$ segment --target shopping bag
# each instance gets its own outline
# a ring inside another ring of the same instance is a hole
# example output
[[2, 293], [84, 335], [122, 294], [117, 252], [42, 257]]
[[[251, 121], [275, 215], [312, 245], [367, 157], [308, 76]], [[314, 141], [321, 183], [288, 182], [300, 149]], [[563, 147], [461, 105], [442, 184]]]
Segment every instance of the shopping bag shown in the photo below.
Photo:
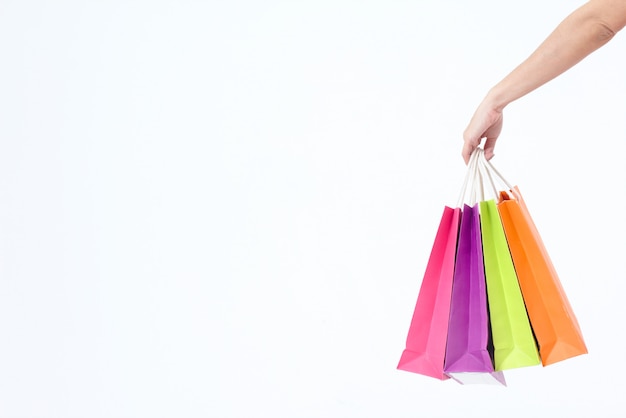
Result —
[[457, 237], [460, 217], [460, 208], [454, 209], [446, 206], [441, 219], [420, 289], [410, 325], [406, 342], [406, 347], [402, 354], [397, 369], [421, 374], [443, 380], [448, 378], [443, 371], [454, 268]]
[[494, 199], [480, 202], [481, 229], [489, 309], [494, 349], [495, 370], [502, 370], [540, 364], [540, 359], [524, 303], [513, 263], [495, 201]]
[[501, 199], [498, 208], [508, 243], [531, 324], [539, 346], [540, 357], [544, 366], [576, 356], [588, 353], [579, 325], [546, 249], [521, 195], [517, 187], [509, 188], [509, 192], [501, 192]]
[[503, 372], [494, 370], [492, 345], [490, 332], [480, 224], [479, 204], [472, 206], [465, 204], [462, 212], [458, 240], [450, 310], [450, 314], [444, 370], [446, 374], [462, 384], [475, 383], [495, 383], [506, 385]]

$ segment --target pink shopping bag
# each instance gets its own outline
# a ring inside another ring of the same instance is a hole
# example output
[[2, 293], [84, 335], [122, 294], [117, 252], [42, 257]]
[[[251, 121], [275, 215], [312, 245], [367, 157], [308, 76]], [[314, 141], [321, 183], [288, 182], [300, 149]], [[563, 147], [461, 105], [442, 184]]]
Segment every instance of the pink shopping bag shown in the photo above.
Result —
[[443, 380], [449, 377], [444, 373], [444, 364], [454, 269], [456, 248], [461, 208], [453, 209], [449, 207], [445, 207], [420, 289], [406, 342], [406, 348], [402, 353], [397, 369], [421, 374]]

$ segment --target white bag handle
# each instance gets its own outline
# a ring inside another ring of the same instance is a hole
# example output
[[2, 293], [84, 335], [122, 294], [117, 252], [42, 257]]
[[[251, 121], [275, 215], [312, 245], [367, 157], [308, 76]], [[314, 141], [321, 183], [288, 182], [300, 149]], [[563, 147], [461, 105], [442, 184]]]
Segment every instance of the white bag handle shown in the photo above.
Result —
[[494, 199], [497, 199], [498, 195], [498, 191], [491, 174], [486, 164], [487, 160], [484, 157], [484, 152], [482, 156], [478, 163], [480, 172], [481, 172], [482, 181], [485, 182], [488, 180], [490, 185], [491, 185], [491, 189], [493, 193]]
[[484, 150], [479, 153], [477, 165], [474, 177], [474, 183], [472, 187], [473, 192], [470, 199], [470, 206], [474, 206], [476, 203], [484, 200], [485, 193], [484, 186], [484, 179], [483, 170], [480, 166], [480, 160], [481, 156], [484, 152]]
[[481, 162], [489, 174], [490, 176], [491, 181], [493, 182], [493, 178], [491, 177], [491, 173], [495, 174], [496, 178], [502, 183], [502, 185], [506, 186], [507, 190], [511, 190], [514, 188], [513, 187], [502, 175], [493, 165], [491, 162], [486, 160], [483, 155], [482, 161]]
[[[476, 203], [476, 185], [480, 180], [479, 166], [480, 156], [484, 151], [478, 147], [471, 155], [466, 175], [457, 204], [457, 207], [461, 207], [466, 200], [472, 205]], [[481, 197], [483, 193], [481, 183]]]
[[513, 187], [492, 164], [492, 163], [486, 160], [483, 148], [477, 147], [471, 155], [462, 189], [458, 200], [457, 207], [461, 207], [465, 203], [472, 206], [481, 201], [486, 200], [485, 186], [488, 181], [494, 199], [499, 200], [499, 195], [497, 182], [508, 190], [513, 190]]

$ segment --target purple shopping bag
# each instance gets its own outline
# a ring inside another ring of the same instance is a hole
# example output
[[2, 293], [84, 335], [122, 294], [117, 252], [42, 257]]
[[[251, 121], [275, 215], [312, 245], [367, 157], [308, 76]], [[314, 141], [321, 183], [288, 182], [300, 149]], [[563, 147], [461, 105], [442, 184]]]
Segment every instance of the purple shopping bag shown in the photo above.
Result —
[[456, 246], [459, 223], [460, 209], [456, 208], [445, 207], [418, 296], [406, 342], [406, 348], [403, 352], [397, 368], [401, 370], [422, 374], [443, 380], [448, 378], [443, 371], [444, 363], [454, 268]]
[[503, 372], [494, 370], [489, 322], [480, 223], [479, 205], [465, 205], [461, 215], [452, 292], [444, 370], [446, 374], [461, 383], [492, 383], [506, 385]]

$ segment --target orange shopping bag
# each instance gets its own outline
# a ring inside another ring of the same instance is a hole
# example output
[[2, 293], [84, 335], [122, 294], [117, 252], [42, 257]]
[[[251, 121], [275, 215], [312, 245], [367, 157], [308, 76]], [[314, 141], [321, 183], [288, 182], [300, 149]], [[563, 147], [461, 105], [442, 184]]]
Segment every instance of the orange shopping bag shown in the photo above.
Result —
[[588, 353], [581, 330], [543, 242], [517, 187], [512, 187], [488, 161], [486, 166], [509, 188], [507, 192], [501, 191], [498, 208], [530, 321], [539, 346], [540, 357], [544, 366], [576, 356]]

